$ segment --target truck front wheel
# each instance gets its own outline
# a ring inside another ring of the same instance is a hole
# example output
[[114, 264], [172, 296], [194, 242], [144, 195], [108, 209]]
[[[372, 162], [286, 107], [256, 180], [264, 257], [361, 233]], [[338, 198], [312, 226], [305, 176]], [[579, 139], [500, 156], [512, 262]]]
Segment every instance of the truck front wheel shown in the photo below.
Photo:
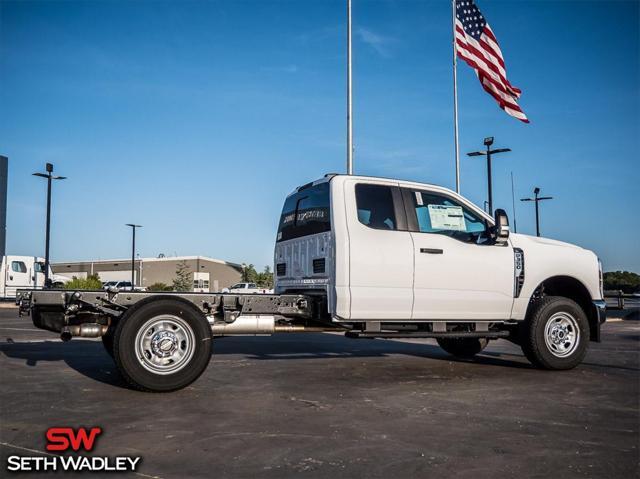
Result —
[[548, 296], [537, 301], [531, 305], [531, 309], [525, 321], [521, 326], [521, 345], [524, 353], [531, 363], [538, 367], [553, 370], [564, 370], [573, 368], [579, 364], [585, 356], [589, 339], [589, 324], [585, 313], [577, 303], [570, 299], [563, 297]]
[[154, 392], [172, 391], [185, 387], [197, 379], [207, 367], [211, 354], [211, 330], [205, 317], [192, 306], [180, 301], [169, 299], [159, 299], [140, 306], [120, 320], [114, 333], [113, 352], [115, 362], [121, 374], [128, 384], [138, 390]]
[[484, 338], [438, 338], [437, 341], [440, 347], [448, 353], [454, 356], [468, 359], [473, 357], [484, 349], [488, 343], [488, 339]]

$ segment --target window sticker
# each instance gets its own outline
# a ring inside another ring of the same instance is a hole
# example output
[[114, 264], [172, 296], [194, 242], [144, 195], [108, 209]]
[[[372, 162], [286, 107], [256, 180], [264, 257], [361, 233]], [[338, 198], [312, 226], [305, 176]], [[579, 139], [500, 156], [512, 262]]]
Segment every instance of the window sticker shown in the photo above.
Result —
[[417, 191], [416, 190], [415, 195], [418, 207], [419, 206], [424, 206], [424, 203], [422, 197], [422, 193]]
[[462, 207], [458, 206], [436, 205], [429, 204], [428, 208], [432, 229], [443, 230], [466, 231], [466, 226]]

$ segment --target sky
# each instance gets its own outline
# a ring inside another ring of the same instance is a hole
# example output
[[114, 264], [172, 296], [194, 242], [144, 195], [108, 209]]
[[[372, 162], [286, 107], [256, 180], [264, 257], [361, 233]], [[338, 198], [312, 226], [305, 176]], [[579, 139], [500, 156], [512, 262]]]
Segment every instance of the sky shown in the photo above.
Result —
[[[51, 161], [57, 174], [69, 177], [54, 184], [51, 250], [52, 261], [130, 257], [131, 233], [125, 223], [138, 223], [137, 253], [143, 256], [204, 255], [259, 267], [271, 264], [278, 219], [285, 196], [296, 187], [330, 172], [345, 172], [345, 61], [346, 9], [344, 0], [222, 1], [1, 1], [0, 15], [0, 154], [9, 157], [7, 253], [44, 256], [45, 181], [32, 175]], [[517, 232], [535, 234], [534, 205], [516, 200], [530, 195], [535, 186], [554, 199], [541, 204], [541, 234], [594, 250], [602, 259], [606, 270], [640, 270], [640, 31], [640, 1], [511, 1], [477, 0], [501, 46], [511, 83], [523, 91], [520, 104], [532, 122], [526, 125], [506, 115], [482, 89], [473, 71], [464, 63], [458, 65], [461, 168], [461, 193], [482, 207], [486, 195], [486, 167], [482, 159], [465, 157], [464, 153], [482, 148], [483, 137], [495, 136], [495, 147], [514, 150], [493, 159], [494, 205], [506, 209], [513, 221], [510, 174], [514, 172]], [[451, 3], [447, 1], [353, 0], [355, 174], [391, 177], [455, 187], [452, 100]]]

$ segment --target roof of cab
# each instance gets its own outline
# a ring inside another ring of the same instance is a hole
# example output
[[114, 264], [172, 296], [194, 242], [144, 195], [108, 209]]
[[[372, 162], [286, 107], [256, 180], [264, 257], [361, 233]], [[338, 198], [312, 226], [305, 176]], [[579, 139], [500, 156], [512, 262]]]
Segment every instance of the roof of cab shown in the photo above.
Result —
[[329, 182], [335, 178], [349, 178], [359, 180], [379, 180], [397, 183], [401, 184], [401, 186], [413, 188], [427, 187], [434, 190], [448, 193], [453, 195], [459, 197], [462, 202], [474, 207], [478, 212], [483, 214], [486, 218], [491, 219], [491, 216], [469, 200], [452, 190], [443, 186], [434, 184], [394, 178], [381, 177], [361, 175], [351, 175], [335, 173], [329, 173], [318, 179], [300, 186], [287, 196], [288, 197], [303, 190], [322, 183]]
[[447, 188], [439, 185], [395, 178], [380, 177], [364, 175], [351, 175], [336, 173], [326, 173], [323, 177], [316, 180], [297, 187], [291, 194], [298, 192], [321, 183], [328, 182], [337, 177], [347, 177], [355, 179], [372, 180], [381, 180], [416, 185], [422, 185], [452, 191]]

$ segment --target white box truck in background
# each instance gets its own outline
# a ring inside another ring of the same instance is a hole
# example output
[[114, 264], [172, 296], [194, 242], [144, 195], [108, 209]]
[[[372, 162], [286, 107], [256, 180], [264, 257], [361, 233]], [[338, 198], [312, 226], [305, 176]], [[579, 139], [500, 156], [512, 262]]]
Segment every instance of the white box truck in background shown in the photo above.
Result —
[[[42, 289], [44, 284], [45, 276], [45, 262], [44, 258], [33, 256], [8, 255], [2, 257], [0, 269], [0, 300], [7, 299], [15, 299], [17, 289]], [[53, 282], [53, 287], [62, 287], [70, 278], [58, 275], [54, 275], [50, 269], [49, 275]]]

